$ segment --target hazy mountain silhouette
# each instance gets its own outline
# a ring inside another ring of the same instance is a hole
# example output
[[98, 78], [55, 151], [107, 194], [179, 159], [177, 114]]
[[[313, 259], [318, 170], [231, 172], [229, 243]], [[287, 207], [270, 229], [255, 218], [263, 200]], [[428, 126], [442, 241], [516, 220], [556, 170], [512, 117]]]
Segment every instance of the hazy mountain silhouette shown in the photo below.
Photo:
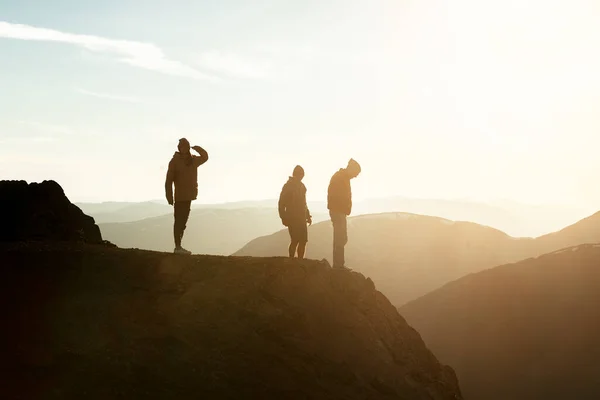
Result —
[[[520, 260], [577, 244], [600, 241], [600, 213], [585, 219], [560, 232], [535, 239], [511, 237], [496, 229], [467, 222], [455, 222], [440, 218], [400, 213], [387, 213], [349, 218], [349, 241], [346, 252], [348, 266], [371, 277], [392, 302], [399, 306], [464, 275], [506, 263]], [[281, 231], [274, 234], [255, 239], [234, 254], [260, 256], [286, 254], [287, 231]], [[331, 260], [332, 232], [331, 223], [327, 221], [312, 226], [309, 231], [308, 258]]]
[[374, 288], [372, 281], [356, 273], [333, 270], [325, 263], [313, 261], [296, 262], [277, 258], [240, 258], [209, 256], [179, 256], [171, 254], [71, 244], [0, 244], [3, 278], [0, 284], [0, 310], [3, 320], [1, 350], [3, 367], [0, 382], [4, 398], [123, 399], [151, 398], [156, 399], [421, 399], [462, 400], [455, 375], [451, 368], [442, 366], [388, 300]]
[[132, 203], [100, 203], [96, 204], [90, 203], [80, 203], [79, 206], [86, 214], [93, 216], [97, 223], [105, 223], [130, 222], [173, 213], [173, 207], [166, 204], [149, 201], [148, 202]]
[[75, 205], [79, 207], [83, 212], [95, 218], [94, 215], [96, 214], [111, 213], [127, 207], [134, 206], [140, 204], [153, 203], [158, 204], [167, 203], [165, 202], [152, 201], [142, 202], [120, 202], [108, 201], [106, 202], [95, 203], [87, 202], [76, 202]]
[[[194, 208], [209, 209], [232, 209], [255, 208], [278, 208], [278, 199], [267, 199], [265, 200], [251, 200], [232, 202], [208, 204], [198, 204], [194, 206]], [[309, 201], [308, 204], [309, 209], [314, 212], [323, 213], [327, 211], [325, 202], [321, 202]]]
[[597, 342], [600, 334], [600, 245], [581, 245], [517, 263], [498, 267], [462, 278], [402, 307], [400, 311], [421, 334], [427, 344], [443, 363], [448, 363], [456, 370], [466, 399], [513, 400], [543, 399], [547, 400], [572, 399], [590, 400], [600, 398], [600, 347]]
[[[468, 221], [502, 230], [514, 236], [536, 236], [555, 231], [574, 221], [582, 218], [589, 214], [584, 210], [570, 207], [529, 205], [506, 201], [491, 203], [461, 200], [426, 199], [399, 197], [386, 197], [354, 202], [354, 215], [393, 212], [401, 212], [434, 216], [457, 221]], [[80, 203], [76, 204], [87, 214], [93, 216], [97, 223], [130, 222], [172, 213], [172, 207], [168, 206], [163, 199], [137, 203], [112, 202], [98, 203]], [[214, 204], [193, 204], [193, 209], [216, 209], [277, 208], [277, 199], [265, 199], [267, 200], [244, 201]], [[312, 213], [327, 213], [326, 202], [312, 201], [308, 205]]]
[[498, 201], [489, 203], [464, 200], [427, 199], [399, 197], [387, 197], [389, 198], [370, 199], [358, 202], [354, 207], [355, 215], [391, 212], [402, 212], [439, 217], [456, 221], [468, 221], [496, 228], [511, 235], [520, 237], [537, 236], [555, 231], [576, 220], [580, 219], [589, 214], [586, 210], [573, 207], [546, 205], [531, 205], [508, 201]]
[[[165, 201], [155, 200], [143, 202], [114, 202], [92, 203], [77, 203], [77, 206], [81, 208], [85, 213], [94, 217], [97, 223], [109, 223], [132, 222], [154, 217], [163, 216], [168, 214], [173, 215], [173, 207], [168, 205]], [[229, 210], [252, 209], [277, 209], [277, 200], [261, 200], [257, 201], [245, 201], [211, 204], [192, 204], [192, 209], [209, 210]], [[322, 202], [309, 202], [309, 208], [316, 213], [326, 213], [326, 205]]]
[[[217, 209], [199, 207], [193, 210], [188, 221], [184, 239], [184, 246], [195, 254], [205, 254], [228, 255], [235, 251], [254, 238], [277, 231], [283, 227], [276, 208]], [[161, 251], [173, 251], [173, 214], [168, 214], [158, 217], [148, 218], [140, 221], [121, 223], [105, 223], [99, 225], [104, 237], [108, 240], [123, 248], [136, 248]], [[325, 219], [325, 214], [313, 214], [316, 221]]]

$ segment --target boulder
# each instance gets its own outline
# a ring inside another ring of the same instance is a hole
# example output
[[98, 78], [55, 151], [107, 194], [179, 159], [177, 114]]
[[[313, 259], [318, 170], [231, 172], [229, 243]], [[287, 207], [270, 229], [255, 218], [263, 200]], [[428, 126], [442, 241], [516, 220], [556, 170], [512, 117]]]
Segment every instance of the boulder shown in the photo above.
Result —
[[40, 183], [28, 183], [24, 181], [0, 181], [0, 241], [70, 241], [97, 244], [103, 243], [101, 232], [93, 218], [85, 214], [75, 205], [71, 203], [58, 183], [51, 180]]

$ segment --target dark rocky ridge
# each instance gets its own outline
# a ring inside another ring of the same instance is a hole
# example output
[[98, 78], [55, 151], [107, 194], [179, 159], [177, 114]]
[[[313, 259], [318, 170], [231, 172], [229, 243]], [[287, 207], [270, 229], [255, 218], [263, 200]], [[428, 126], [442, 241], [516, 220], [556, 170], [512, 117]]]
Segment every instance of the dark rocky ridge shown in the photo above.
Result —
[[375, 289], [372, 282], [357, 273], [332, 270], [326, 263], [311, 261], [300, 262], [279, 258], [250, 258], [179, 255], [64, 243], [0, 243], [2, 278], [0, 282], [0, 312], [3, 322], [1, 349], [3, 367], [0, 382], [5, 399], [186, 399], [199, 398], [222, 399], [462, 399], [453, 369], [441, 365], [425, 346], [418, 333], [408, 325], [389, 301]]
[[104, 243], [99, 228], [92, 217], [86, 215], [76, 206], [69, 201], [60, 185], [54, 181], [50, 180], [39, 183], [28, 183], [24, 181], [0, 181], [0, 242], [37, 240], [52, 241], [71, 241], [98, 244]]

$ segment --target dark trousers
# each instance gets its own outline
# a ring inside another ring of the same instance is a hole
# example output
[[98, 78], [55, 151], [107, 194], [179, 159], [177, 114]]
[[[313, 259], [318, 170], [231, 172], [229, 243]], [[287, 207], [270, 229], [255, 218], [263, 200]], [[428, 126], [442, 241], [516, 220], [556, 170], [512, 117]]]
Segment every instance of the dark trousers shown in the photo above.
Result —
[[330, 212], [330, 215], [333, 226], [333, 267], [341, 267], [345, 266], [345, 259], [344, 248], [348, 241], [347, 228], [347, 216], [342, 213]]
[[176, 201], [174, 204], [174, 241], [176, 247], [180, 247], [181, 243], [189, 216], [191, 207], [191, 201]]

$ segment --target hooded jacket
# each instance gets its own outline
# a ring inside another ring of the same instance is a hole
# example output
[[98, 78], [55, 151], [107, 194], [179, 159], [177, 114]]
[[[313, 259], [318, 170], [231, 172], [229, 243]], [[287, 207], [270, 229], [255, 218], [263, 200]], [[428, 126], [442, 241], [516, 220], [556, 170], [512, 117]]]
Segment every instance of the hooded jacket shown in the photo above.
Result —
[[306, 197], [307, 190], [304, 184], [298, 179], [290, 176], [289, 179], [283, 187], [280, 194], [278, 206], [280, 218], [284, 221], [291, 224], [295, 223], [304, 224], [311, 218], [310, 212], [307, 206]]
[[208, 154], [202, 154], [199, 156], [189, 154], [185, 155], [178, 152], [175, 152], [169, 164], [166, 179], [165, 187], [167, 199], [173, 199], [173, 183], [175, 187], [174, 201], [189, 201], [196, 200], [198, 195], [197, 168], [208, 160]]
[[331, 212], [344, 214], [345, 215], [350, 215], [352, 208], [352, 196], [350, 178], [349, 174], [345, 169], [341, 169], [332, 176], [328, 189], [328, 208]]

